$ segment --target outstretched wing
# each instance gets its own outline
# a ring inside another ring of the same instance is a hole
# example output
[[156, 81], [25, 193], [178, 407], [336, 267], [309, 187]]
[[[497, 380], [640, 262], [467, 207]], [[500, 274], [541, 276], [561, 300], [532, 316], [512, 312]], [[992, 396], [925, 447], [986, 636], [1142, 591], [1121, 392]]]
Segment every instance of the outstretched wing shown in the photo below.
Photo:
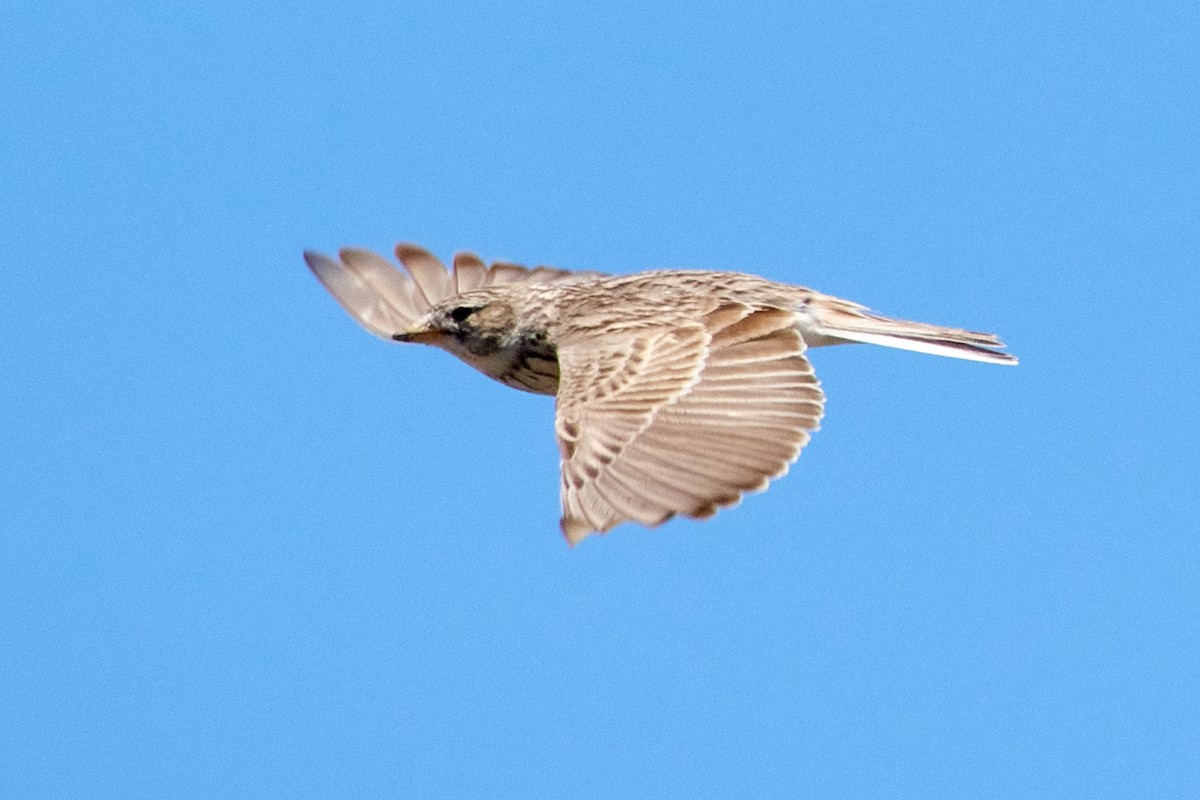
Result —
[[336, 260], [320, 253], [306, 251], [303, 256], [311, 270], [345, 310], [369, 332], [386, 339], [409, 328], [423, 317], [436, 305], [460, 293], [492, 285], [524, 282], [535, 283], [587, 281], [601, 275], [595, 272], [574, 272], [546, 267], [529, 268], [505, 262], [494, 262], [489, 268], [475, 254], [463, 252], [455, 255], [452, 271], [425, 249], [413, 244], [403, 243], [396, 246], [396, 255], [408, 274], [400, 272], [389, 262], [374, 252], [355, 248], [342, 248]]
[[572, 544], [593, 532], [605, 532], [625, 520], [655, 527], [678, 514], [700, 518], [711, 516], [719, 508], [737, 503], [744, 492], [765, 489], [769, 481], [784, 474], [823, 416], [824, 395], [803, 352], [805, 347], [789, 311], [754, 310], [736, 303], [721, 307], [690, 326], [655, 329], [617, 340], [599, 339], [559, 344], [560, 386], [557, 403], [556, 429], [562, 458], [562, 530]]

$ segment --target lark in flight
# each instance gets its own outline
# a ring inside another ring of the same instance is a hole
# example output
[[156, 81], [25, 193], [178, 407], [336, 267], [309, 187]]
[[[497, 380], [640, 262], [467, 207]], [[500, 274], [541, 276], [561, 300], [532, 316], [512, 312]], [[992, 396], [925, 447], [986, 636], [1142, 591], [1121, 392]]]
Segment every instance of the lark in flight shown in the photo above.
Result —
[[307, 265], [347, 312], [367, 330], [387, 340], [428, 344], [444, 349], [491, 378], [517, 389], [556, 396], [555, 430], [561, 457], [562, 531], [570, 543], [630, 520], [652, 528], [678, 515], [704, 519], [785, 473], [822, 419], [825, 397], [805, 352], [811, 347], [860, 342], [998, 364], [1017, 364], [995, 335], [877, 316], [861, 305], [808, 289], [739, 273], [673, 270], [617, 276], [497, 262], [488, 266], [472, 253], [457, 253], [451, 271], [424, 248], [400, 243], [395, 252], [407, 275], [375, 253], [346, 247], [336, 259], [306, 251]]

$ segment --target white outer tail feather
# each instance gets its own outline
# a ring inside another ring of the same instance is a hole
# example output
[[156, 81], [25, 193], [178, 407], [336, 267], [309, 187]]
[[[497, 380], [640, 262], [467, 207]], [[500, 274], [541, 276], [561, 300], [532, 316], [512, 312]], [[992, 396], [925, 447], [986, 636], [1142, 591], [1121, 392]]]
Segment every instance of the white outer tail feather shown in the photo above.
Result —
[[968, 344], [946, 341], [933, 341], [928, 339], [891, 335], [860, 332], [842, 332], [835, 335], [844, 340], [878, 345], [928, 354], [995, 364], [1014, 365], [1018, 364], [1018, 359], [1012, 355]]
[[879, 316], [860, 305], [831, 296], [818, 294], [799, 310], [815, 335], [809, 346], [847, 342], [860, 342], [935, 355], [994, 364], [1015, 365], [1019, 362], [1015, 356], [1000, 351], [1005, 345], [996, 335]]

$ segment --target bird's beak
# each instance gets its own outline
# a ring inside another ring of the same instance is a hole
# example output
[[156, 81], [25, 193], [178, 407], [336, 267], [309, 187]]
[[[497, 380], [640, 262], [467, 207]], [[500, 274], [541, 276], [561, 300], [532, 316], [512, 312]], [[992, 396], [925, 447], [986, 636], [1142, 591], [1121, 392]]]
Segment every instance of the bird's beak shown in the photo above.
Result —
[[434, 345], [438, 344], [444, 336], [443, 332], [436, 330], [425, 328], [416, 328], [403, 332], [397, 333], [392, 336], [393, 340], [406, 343], [414, 343]]

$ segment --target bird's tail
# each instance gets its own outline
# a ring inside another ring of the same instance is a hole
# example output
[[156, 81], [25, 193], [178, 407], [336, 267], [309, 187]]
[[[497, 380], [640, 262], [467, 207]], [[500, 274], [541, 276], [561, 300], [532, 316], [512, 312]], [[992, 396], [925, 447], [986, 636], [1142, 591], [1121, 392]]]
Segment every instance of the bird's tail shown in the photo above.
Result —
[[990, 363], [1014, 365], [1019, 362], [1015, 356], [1001, 351], [1005, 346], [997, 335], [879, 316], [857, 304], [827, 295], [816, 295], [805, 304], [800, 313], [808, 317], [815, 335], [812, 345], [861, 342], [931, 354]]

